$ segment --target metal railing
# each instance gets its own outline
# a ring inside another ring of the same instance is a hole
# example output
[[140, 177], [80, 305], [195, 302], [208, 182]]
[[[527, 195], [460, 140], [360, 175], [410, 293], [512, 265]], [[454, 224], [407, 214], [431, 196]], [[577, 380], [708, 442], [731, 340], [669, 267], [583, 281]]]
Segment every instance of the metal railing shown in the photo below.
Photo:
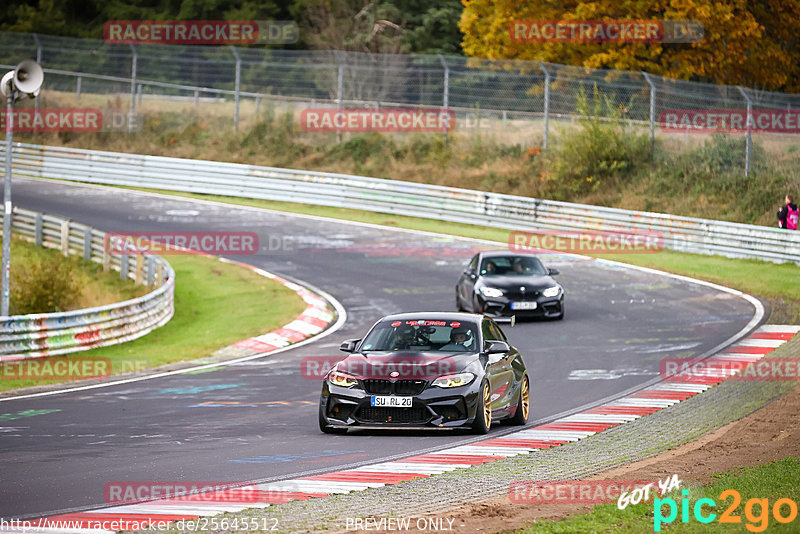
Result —
[[664, 247], [673, 250], [779, 262], [800, 262], [800, 233], [774, 228], [655, 213], [618, 209], [376, 178], [228, 163], [23, 144], [14, 144], [14, 174], [100, 184], [133, 186], [149, 188], [350, 208], [382, 213], [398, 214], [523, 231], [540, 229], [621, 232], [652, 232], [662, 235]]
[[[98, 39], [83, 39], [0, 31], [0, 44], [8, 69], [22, 59], [35, 56], [46, 72], [44, 89], [75, 94], [125, 95], [131, 130], [144, 95], [162, 98], [190, 98], [197, 104], [203, 96], [231, 100], [234, 129], [239, 127], [241, 101], [254, 99], [256, 114], [262, 100], [377, 107], [440, 106], [454, 110], [462, 117], [476, 115], [505, 125], [513, 120], [536, 126], [532, 129], [541, 134], [542, 147], [546, 149], [554, 120], [580, 117], [581, 99], [593, 100], [596, 95], [622, 114], [623, 119], [648, 128], [652, 145], [663, 113], [668, 110], [776, 110], [795, 111], [800, 108], [800, 96], [735, 86], [690, 82], [640, 72], [588, 68], [521, 60], [493, 60], [452, 56], [408, 54], [371, 54], [337, 51], [308, 51], [204, 46], [108, 44]], [[752, 141], [750, 115], [742, 166], [748, 174]], [[690, 127], [686, 127], [687, 145]]]
[[12, 233], [43, 247], [59, 249], [64, 255], [81, 255], [84, 259], [101, 263], [105, 270], [112, 269], [119, 270], [122, 278], [128, 278], [154, 289], [144, 296], [108, 305], [65, 312], [8, 316], [0, 318], [0, 362], [14, 360], [71, 353], [124, 342], [138, 338], [167, 323], [173, 317], [175, 273], [167, 261], [155, 255], [114, 255], [107, 253], [105, 233], [69, 220], [20, 208], [13, 208]]

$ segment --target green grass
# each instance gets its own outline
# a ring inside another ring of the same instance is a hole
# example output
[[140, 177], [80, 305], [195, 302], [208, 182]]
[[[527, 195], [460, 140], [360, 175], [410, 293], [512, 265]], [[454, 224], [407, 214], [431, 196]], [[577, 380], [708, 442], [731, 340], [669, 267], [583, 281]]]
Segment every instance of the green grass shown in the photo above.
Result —
[[[790, 498], [796, 505], [800, 504], [800, 487], [797, 483], [800, 478], [800, 459], [791, 457], [756, 467], [738, 469], [714, 476], [715, 480], [709, 486], [694, 486], [682, 485], [682, 489], [688, 489], [689, 518], [687, 523], [682, 523], [681, 509], [683, 496], [678, 490], [666, 495], [676, 501], [677, 516], [671, 524], [663, 524], [660, 531], [672, 533], [737, 532], [761, 531], [776, 532], [798, 532], [800, 528], [800, 516], [788, 524], [781, 524], [772, 517], [773, 506], [778, 499]], [[628, 532], [635, 533], [654, 533], [654, 501], [651, 496], [651, 501], [629, 506], [623, 510], [618, 510], [616, 502], [597, 505], [590, 512], [556, 521], [538, 521], [517, 532], [521, 534], [556, 534], [581, 532], [604, 533]], [[737, 490], [741, 498], [739, 505], [730, 515], [740, 517], [740, 524], [724, 524], [719, 522], [720, 517], [734, 503], [732, 497], [719, 498], [725, 490]], [[705, 516], [716, 514], [715, 520], [707, 525], [697, 522], [692, 512], [695, 504], [701, 498], [711, 498], [717, 506], [704, 505], [702, 511]], [[750, 516], [746, 515], [749, 499], [767, 499], [768, 505], [767, 515], [762, 516], [760, 505], [750, 504]], [[665, 504], [660, 507], [664, 518], [669, 516], [669, 505]], [[783, 504], [781, 512], [784, 517], [789, 515], [789, 506]]]
[[[800, 266], [791, 263], [779, 264], [757, 260], [739, 259], [671, 251], [666, 249], [657, 253], [615, 254], [596, 255], [598, 257], [666, 271], [720, 284], [768, 299], [772, 307], [771, 322], [800, 324], [800, 285], [795, 282], [800, 279]], [[509, 230], [390, 214], [374, 213], [352, 209], [307, 205], [294, 203], [136, 188], [129, 188], [144, 191], [149, 191], [190, 198], [208, 200], [267, 209], [369, 223], [399, 228], [427, 231], [508, 243]]]
[[[134, 341], [70, 355], [68, 359], [91, 357], [111, 359], [113, 373], [144, 369], [171, 363], [196, 359], [210, 355], [213, 351], [243, 339], [268, 332], [289, 322], [305, 309], [305, 303], [292, 291], [277, 283], [240, 266], [224, 263], [212, 258], [176, 255], [167, 257], [176, 272], [175, 316], [164, 326]], [[0, 391], [59, 381], [11, 380], [0, 380]]]

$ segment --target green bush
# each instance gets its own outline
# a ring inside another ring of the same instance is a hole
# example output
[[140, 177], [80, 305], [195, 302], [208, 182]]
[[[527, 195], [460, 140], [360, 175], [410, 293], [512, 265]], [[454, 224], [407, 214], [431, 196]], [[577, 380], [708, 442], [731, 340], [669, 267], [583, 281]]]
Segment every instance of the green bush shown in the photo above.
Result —
[[583, 92], [578, 98], [578, 108], [581, 115], [577, 127], [562, 134], [554, 151], [548, 157], [552, 174], [553, 186], [557, 195], [563, 197], [572, 197], [592, 192], [603, 186], [619, 185], [620, 181], [632, 175], [635, 171], [648, 165], [650, 154], [649, 137], [645, 134], [637, 135], [628, 124], [622, 121], [622, 110], [613, 106], [609, 100], [600, 97], [595, 86], [595, 94], [591, 104]]
[[32, 253], [26, 253], [22, 247], [14, 247], [12, 242], [12, 250], [16, 249], [20, 253], [12, 254], [12, 265], [10, 289], [10, 310], [12, 314], [47, 313], [66, 311], [79, 300], [84, 287], [77, 276], [77, 259], [65, 257], [56, 251], [37, 250]]

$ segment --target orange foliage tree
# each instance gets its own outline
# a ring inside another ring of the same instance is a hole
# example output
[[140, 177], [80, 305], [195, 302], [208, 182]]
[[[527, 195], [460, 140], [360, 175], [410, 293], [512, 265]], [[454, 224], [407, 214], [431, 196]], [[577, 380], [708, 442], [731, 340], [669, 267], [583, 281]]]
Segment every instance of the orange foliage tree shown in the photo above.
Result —
[[[464, 35], [462, 46], [466, 55], [477, 57], [500, 59], [526, 59], [588, 67], [644, 71], [674, 78], [747, 86], [770, 90], [800, 92], [800, 0], [601, 0], [589, 2], [541, 0], [463, 0], [464, 8], [459, 25]], [[692, 43], [623, 43], [513, 42], [510, 32], [511, 22], [518, 20], [599, 20], [603, 19], [642, 20], [695, 20], [704, 27], [704, 36], [700, 41]]]

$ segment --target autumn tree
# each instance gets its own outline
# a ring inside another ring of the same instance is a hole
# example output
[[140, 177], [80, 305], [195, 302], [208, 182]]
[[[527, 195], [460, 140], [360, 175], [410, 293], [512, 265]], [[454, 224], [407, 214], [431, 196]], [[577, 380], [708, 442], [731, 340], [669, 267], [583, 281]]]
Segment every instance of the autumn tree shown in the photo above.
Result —
[[[599, 0], [591, 2], [539, 0], [463, 0], [465, 6], [459, 25], [464, 37], [462, 44], [465, 53], [470, 56], [503, 59], [525, 59], [590, 67], [626, 70], [641, 70], [674, 78], [756, 87], [771, 90], [800, 91], [800, 1], [763, 0], [755, 2], [744, 0]], [[514, 42], [509, 31], [511, 22], [524, 19], [541, 20], [655, 19], [662, 20], [696, 20], [704, 27], [704, 39], [693, 43], [618, 43]]]

